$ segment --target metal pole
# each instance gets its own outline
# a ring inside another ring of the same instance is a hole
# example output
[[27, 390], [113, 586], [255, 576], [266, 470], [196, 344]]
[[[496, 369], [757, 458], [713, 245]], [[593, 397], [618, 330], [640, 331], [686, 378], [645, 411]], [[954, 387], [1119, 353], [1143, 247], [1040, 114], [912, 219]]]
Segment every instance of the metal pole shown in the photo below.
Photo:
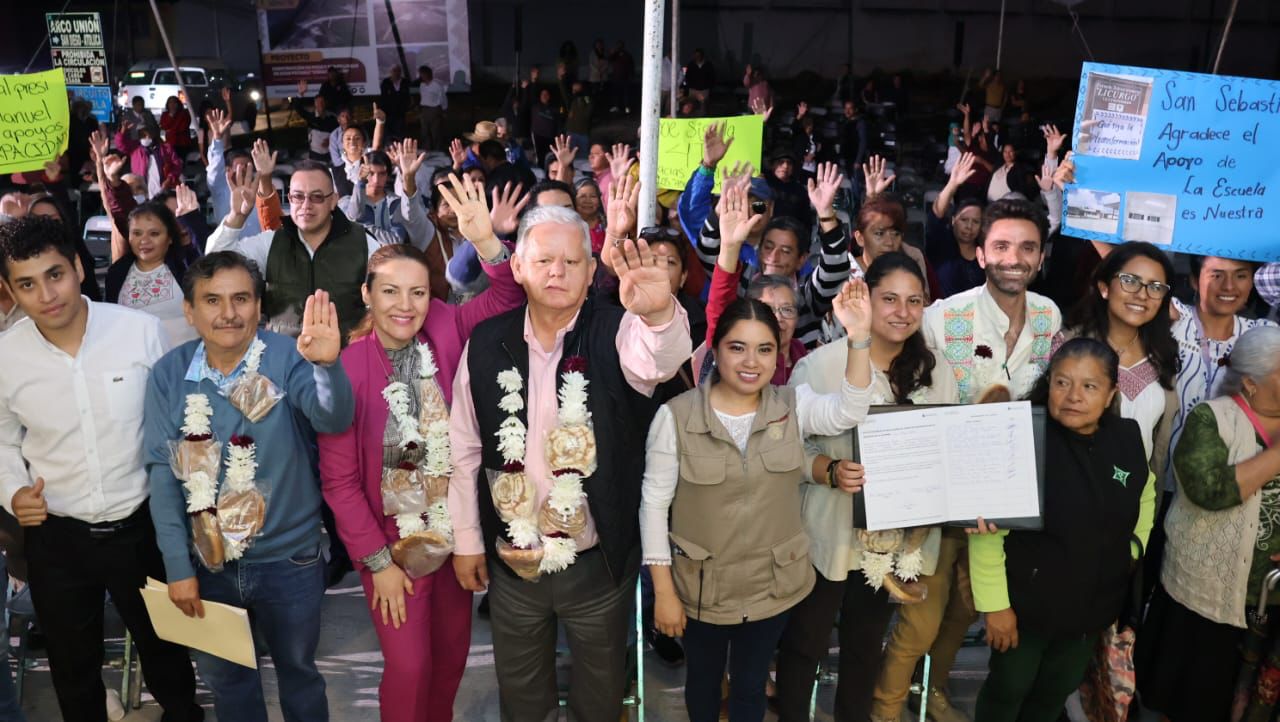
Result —
[[645, 7], [641, 99], [641, 120], [639, 138], [640, 164], [640, 189], [637, 226], [638, 230], [653, 224], [655, 220], [658, 190], [656, 184], [658, 153], [658, 133], [660, 109], [660, 91], [664, 14], [664, 0], [646, 0]]
[[996, 71], [1000, 70], [1001, 65], [1003, 38], [1006, 4], [1006, 0], [1001, 0], [1001, 6], [998, 33], [997, 55], [996, 60]]
[[1238, 5], [1238, 0], [1233, 0], [1225, 23], [1224, 28], [1215, 59], [1212, 70], [1212, 74], [1217, 74], [1227, 39], [1231, 29]]
[[192, 118], [196, 118], [197, 114], [191, 96], [186, 90], [179, 65], [176, 60], [168, 35], [158, 10], [156, 0], [149, 0], [153, 16], [172, 67], [181, 92]]
[[671, 86], [669, 94], [669, 117], [675, 118], [677, 114], [677, 98], [680, 81], [680, 70], [681, 66], [679, 44], [679, 8], [680, 0], [671, 0], [671, 47], [670, 51], [671, 73]]
[[212, 4], [213, 16], [213, 29], [215, 44], [215, 55], [222, 58], [222, 53], [220, 33], [219, 7], [217, 2]]

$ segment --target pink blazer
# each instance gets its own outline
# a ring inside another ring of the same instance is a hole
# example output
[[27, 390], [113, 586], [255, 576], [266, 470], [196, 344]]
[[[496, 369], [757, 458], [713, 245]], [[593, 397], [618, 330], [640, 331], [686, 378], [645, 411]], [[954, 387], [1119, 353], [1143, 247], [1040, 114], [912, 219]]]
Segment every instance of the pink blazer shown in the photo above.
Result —
[[[391, 367], [389, 359], [376, 334], [372, 333], [350, 345], [342, 352], [341, 361], [353, 388], [356, 408], [353, 425], [341, 434], [318, 434], [319, 462], [323, 496], [335, 515], [339, 536], [359, 569], [359, 560], [398, 540], [398, 531], [393, 517], [383, 515], [380, 491], [385, 427], [390, 413], [387, 402], [382, 396]], [[481, 264], [490, 278], [490, 287], [468, 303], [458, 307], [433, 298], [418, 340], [428, 342], [439, 370], [436, 377], [446, 401], [451, 404], [453, 380], [469, 335], [481, 321], [519, 306], [525, 299], [523, 289], [513, 280], [510, 264], [493, 265]]]

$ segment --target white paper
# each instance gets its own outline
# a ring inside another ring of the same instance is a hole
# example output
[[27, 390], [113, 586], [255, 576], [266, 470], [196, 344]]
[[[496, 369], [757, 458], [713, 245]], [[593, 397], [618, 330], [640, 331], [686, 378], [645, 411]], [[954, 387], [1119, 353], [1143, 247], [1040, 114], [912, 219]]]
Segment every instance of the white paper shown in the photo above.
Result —
[[188, 617], [169, 600], [167, 585], [149, 577], [141, 592], [155, 631], [160, 638], [214, 655], [245, 666], [256, 669], [256, 655], [247, 610], [216, 602], [203, 601], [204, 617]]
[[979, 516], [992, 519], [1040, 516], [1031, 408], [1028, 401], [927, 408], [871, 415], [857, 428], [860, 457], [867, 481], [863, 488], [868, 530], [880, 530], [975, 519]]

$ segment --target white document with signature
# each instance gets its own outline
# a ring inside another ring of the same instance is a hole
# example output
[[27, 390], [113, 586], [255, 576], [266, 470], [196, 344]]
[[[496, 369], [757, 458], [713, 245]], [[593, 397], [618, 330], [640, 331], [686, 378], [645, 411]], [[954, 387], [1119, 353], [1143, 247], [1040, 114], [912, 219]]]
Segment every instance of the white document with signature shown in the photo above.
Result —
[[880, 530], [976, 519], [979, 515], [989, 519], [1037, 517], [1040, 513], [1034, 436], [1030, 403], [1017, 402], [925, 408], [871, 415], [857, 428], [859, 452], [867, 480], [863, 491], [868, 530]]

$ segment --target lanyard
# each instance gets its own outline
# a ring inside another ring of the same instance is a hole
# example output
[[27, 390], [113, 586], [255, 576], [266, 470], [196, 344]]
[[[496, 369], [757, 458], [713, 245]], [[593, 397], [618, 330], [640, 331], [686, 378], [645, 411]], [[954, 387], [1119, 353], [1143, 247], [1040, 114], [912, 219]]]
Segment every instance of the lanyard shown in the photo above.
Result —
[[1271, 437], [1262, 426], [1260, 421], [1254, 411], [1248, 403], [1239, 393], [1231, 397], [1245, 414], [1249, 420], [1257, 434], [1262, 438], [1264, 443], [1267, 448], [1271, 448], [1273, 444]]

